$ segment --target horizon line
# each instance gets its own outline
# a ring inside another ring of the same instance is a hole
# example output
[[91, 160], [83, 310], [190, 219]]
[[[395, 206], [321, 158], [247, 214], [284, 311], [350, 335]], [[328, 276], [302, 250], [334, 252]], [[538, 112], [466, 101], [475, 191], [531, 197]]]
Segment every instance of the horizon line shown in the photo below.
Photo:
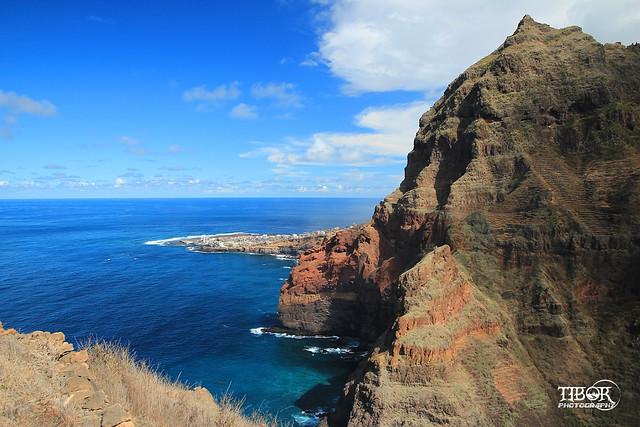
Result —
[[44, 198], [40, 197], [4, 198], [0, 198], [0, 201], [43, 201], [66, 200], [182, 200], [205, 199], [378, 199], [381, 197], [375, 196], [343, 196], [329, 195], [325, 196], [317, 195], [312, 196], [197, 196], [183, 197], [179, 196], [157, 197], [54, 197]]

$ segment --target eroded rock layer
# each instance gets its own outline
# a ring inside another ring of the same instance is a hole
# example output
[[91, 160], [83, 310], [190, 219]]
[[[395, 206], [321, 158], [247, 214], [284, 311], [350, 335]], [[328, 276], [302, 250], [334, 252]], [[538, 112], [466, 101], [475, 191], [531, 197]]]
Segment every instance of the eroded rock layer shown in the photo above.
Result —
[[373, 343], [371, 353], [345, 387], [345, 395], [328, 424], [356, 426], [493, 425], [558, 425], [562, 423], [597, 425], [636, 425], [640, 420], [640, 406], [622, 403], [610, 412], [558, 409], [558, 385], [588, 386], [605, 377], [619, 384], [625, 402], [640, 400], [640, 303], [640, 45], [600, 44], [577, 27], [555, 29], [525, 17], [503, 45], [460, 75], [422, 118], [400, 187], [377, 206], [371, 222], [360, 230], [349, 230], [304, 253], [281, 292], [279, 311], [284, 326], [300, 332], [356, 335]]

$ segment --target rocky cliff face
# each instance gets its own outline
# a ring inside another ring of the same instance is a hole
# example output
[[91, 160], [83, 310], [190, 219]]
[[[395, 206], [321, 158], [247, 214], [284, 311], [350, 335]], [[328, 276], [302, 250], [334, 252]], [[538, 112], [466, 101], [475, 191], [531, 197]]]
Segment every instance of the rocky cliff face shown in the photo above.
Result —
[[[460, 75], [422, 118], [400, 187], [377, 206], [371, 222], [362, 228], [341, 233], [303, 255], [281, 292], [279, 311], [284, 326], [301, 332], [356, 335], [373, 343], [371, 352], [345, 387], [345, 395], [329, 424], [356, 426], [489, 425], [638, 424], [640, 411], [635, 403], [640, 397], [640, 279], [640, 45], [600, 44], [576, 26], [557, 30], [526, 17], [503, 45]], [[589, 386], [603, 377], [615, 381], [622, 390], [622, 404], [610, 412], [558, 409], [558, 385]]]

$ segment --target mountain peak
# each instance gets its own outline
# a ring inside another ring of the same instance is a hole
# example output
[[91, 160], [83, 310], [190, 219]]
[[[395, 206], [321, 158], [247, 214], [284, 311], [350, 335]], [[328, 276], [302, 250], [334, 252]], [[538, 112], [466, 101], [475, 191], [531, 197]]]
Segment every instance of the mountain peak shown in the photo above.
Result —
[[[552, 28], [526, 15], [502, 46], [464, 71], [421, 119], [400, 187], [376, 207], [372, 221], [353, 234], [351, 243], [346, 233], [301, 258], [281, 293], [279, 311], [285, 327], [309, 334], [342, 334], [346, 325], [363, 340], [377, 343], [368, 363], [353, 377], [330, 425], [389, 425], [398, 419], [416, 419], [415, 425], [465, 425], [471, 413], [475, 424], [561, 425], [574, 423], [574, 413], [557, 411], [555, 384], [587, 384], [610, 373], [600, 360], [631, 365], [640, 355], [601, 345], [600, 335], [623, 343], [637, 339], [637, 322], [638, 314], [626, 308], [639, 306], [638, 268], [640, 213], [640, 57], [634, 49], [600, 44], [578, 27]], [[613, 417], [640, 419], [637, 408], [620, 409]], [[639, 388], [622, 377], [620, 386], [637, 397]], [[616, 325], [607, 323], [604, 313], [615, 313]], [[485, 396], [493, 396], [494, 407], [484, 408]], [[591, 414], [585, 414], [585, 425], [598, 422]], [[602, 325], [595, 335], [591, 325]], [[461, 405], [462, 394], [469, 403]]]
[[537, 24], [538, 24], [530, 15], [526, 14], [520, 21], [518, 25], [518, 29], [519, 28], [530, 25]]

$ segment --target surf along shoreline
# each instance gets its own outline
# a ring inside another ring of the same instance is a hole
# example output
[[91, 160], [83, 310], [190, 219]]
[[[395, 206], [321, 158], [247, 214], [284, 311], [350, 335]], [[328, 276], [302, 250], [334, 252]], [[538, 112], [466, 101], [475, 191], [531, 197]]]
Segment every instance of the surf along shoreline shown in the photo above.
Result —
[[[236, 253], [240, 254], [274, 256], [280, 259], [298, 260], [299, 256], [307, 251], [323, 245], [340, 231], [360, 229], [363, 225], [354, 225], [347, 227], [337, 227], [332, 229], [292, 234], [262, 234], [242, 232], [236, 232], [187, 236], [147, 241], [146, 245], [185, 247], [188, 251], [200, 253]], [[313, 335], [302, 335], [279, 324], [252, 328], [249, 332], [255, 336], [269, 336], [288, 339], [331, 341], [332, 345], [326, 348], [314, 345], [305, 346], [303, 350], [315, 355], [332, 355], [357, 361], [365, 357], [369, 350], [368, 346], [364, 346], [360, 341], [352, 337]], [[335, 409], [334, 407], [321, 409], [315, 407], [308, 399], [313, 399], [313, 393], [307, 392], [304, 396], [300, 396], [299, 400], [305, 400], [298, 405], [304, 414], [305, 421], [295, 419], [303, 425], [316, 425], [331, 412]]]
[[329, 239], [342, 230], [360, 228], [356, 225], [348, 227], [337, 227], [332, 229], [294, 234], [264, 234], [237, 232], [176, 237], [159, 240], [152, 240], [145, 242], [146, 245], [169, 246], [182, 246], [191, 251], [205, 253], [239, 253], [273, 255], [284, 255], [295, 259], [302, 253], [322, 244], [325, 239]]

